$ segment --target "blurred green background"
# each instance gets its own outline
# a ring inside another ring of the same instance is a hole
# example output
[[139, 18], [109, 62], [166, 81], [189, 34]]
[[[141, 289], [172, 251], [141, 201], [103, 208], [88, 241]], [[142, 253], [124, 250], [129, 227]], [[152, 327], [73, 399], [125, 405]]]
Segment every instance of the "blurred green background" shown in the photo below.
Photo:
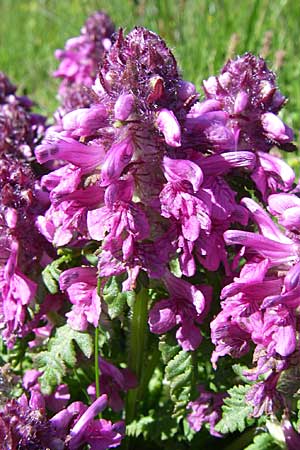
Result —
[[270, 67], [277, 71], [280, 90], [290, 99], [282, 115], [285, 121], [297, 131], [300, 127], [300, 2], [293, 0], [154, 0], [69, 0], [0, 0], [0, 69], [8, 74], [12, 81], [20, 86], [20, 90], [26, 90], [30, 97], [37, 101], [42, 112], [50, 114], [54, 111], [58, 103], [56, 96], [59, 81], [52, 78], [51, 73], [57, 68], [58, 64], [53, 55], [56, 48], [63, 48], [65, 41], [70, 37], [78, 35], [87, 16], [97, 9], [103, 9], [109, 14], [117, 27], [122, 26], [127, 33], [134, 25], [143, 25], [160, 34], [175, 53], [184, 78], [194, 82], [200, 90], [202, 80], [218, 72], [228, 57], [250, 51], [265, 57]]

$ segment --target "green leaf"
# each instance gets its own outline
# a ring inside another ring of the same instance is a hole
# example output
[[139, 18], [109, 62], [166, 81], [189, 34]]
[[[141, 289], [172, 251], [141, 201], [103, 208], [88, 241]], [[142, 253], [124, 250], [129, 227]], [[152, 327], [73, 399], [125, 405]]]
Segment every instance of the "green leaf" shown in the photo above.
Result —
[[127, 304], [131, 304], [133, 298], [135, 294], [134, 291], [130, 291], [122, 292], [122, 287], [120, 281], [115, 277], [111, 277], [106, 283], [103, 289], [103, 300], [107, 303], [108, 307], [108, 313], [111, 319], [114, 319], [122, 314]]
[[142, 416], [140, 419], [132, 421], [129, 425], [126, 426], [126, 435], [131, 436], [138, 437], [142, 435], [146, 439], [147, 439], [149, 432], [150, 425], [152, 425], [155, 421], [154, 417], [148, 416]]
[[234, 372], [240, 379], [242, 381], [246, 384], [253, 384], [253, 382], [249, 381], [249, 380], [244, 374], [244, 372], [248, 372], [249, 370], [249, 368], [247, 366], [239, 364], [235, 364], [231, 367]]
[[152, 443], [156, 441], [160, 443], [165, 440], [169, 439], [175, 436], [178, 431], [178, 420], [171, 417], [171, 415], [166, 414], [166, 410], [156, 409], [158, 410], [150, 410], [148, 416], [142, 416], [137, 419], [133, 420], [130, 424], [126, 426], [126, 436], [138, 437], [142, 435], [145, 440], [151, 439]]
[[[51, 294], [56, 294], [59, 289], [59, 283], [58, 283], [61, 272], [67, 268], [73, 267], [77, 265], [79, 261], [78, 260], [79, 254], [77, 249], [61, 248], [56, 251], [60, 258], [53, 261], [49, 264], [45, 268], [42, 273], [42, 277], [45, 285]], [[62, 268], [61, 266], [65, 266]]]
[[76, 355], [76, 349], [74, 344], [76, 343], [80, 349], [87, 358], [90, 358], [93, 352], [93, 341], [91, 336], [87, 333], [74, 330], [67, 325], [57, 328], [55, 336], [50, 339], [48, 350], [37, 355], [35, 361], [37, 368], [43, 371], [43, 375], [38, 379], [41, 385], [42, 393], [46, 395], [51, 394], [54, 388], [61, 383], [67, 371], [67, 367], [74, 368], [77, 362]]
[[161, 339], [159, 346], [159, 350], [161, 351], [163, 360], [166, 365], [165, 370], [165, 383], [169, 385], [171, 399], [174, 404], [173, 417], [184, 417], [186, 414], [186, 406], [190, 399], [194, 383], [194, 368], [192, 354], [181, 349], [181, 348], [169, 335]]
[[270, 434], [266, 433], [262, 433], [254, 437], [253, 443], [252, 443], [243, 450], [276, 450], [282, 448], [278, 446], [277, 446], [274, 440]]
[[215, 427], [218, 432], [225, 434], [230, 432], [232, 433], [236, 431], [243, 432], [247, 426], [254, 424], [254, 419], [250, 418], [250, 415], [253, 409], [249, 402], [245, 398], [246, 395], [251, 388], [251, 385], [239, 385], [232, 388], [228, 390], [229, 397], [225, 397], [222, 409], [223, 413], [222, 418]]

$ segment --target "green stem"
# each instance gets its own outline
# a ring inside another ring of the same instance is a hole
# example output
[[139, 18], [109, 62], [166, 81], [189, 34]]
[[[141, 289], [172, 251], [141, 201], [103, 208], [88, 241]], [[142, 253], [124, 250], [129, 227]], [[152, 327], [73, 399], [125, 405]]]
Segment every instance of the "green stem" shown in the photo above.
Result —
[[100, 395], [100, 386], [99, 379], [100, 375], [99, 362], [99, 330], [98, 325], [95, 329], [95, 333], [94, 352], [94, 357], [95, 375], [95, 379], [96, 395], [97, 399]]
[[147, 336], [148, 303], [148, 291], [143, 287], [136, 295], [135, 301], [133, 306], [130, 335], [128, 367], [136, 374], [139, 384], [139, 386], [135, 389], [129, 390], [126, 399], [126, 422], [129, 423], [134, 419], [136, 412], [137, 401], [140, 396], [141, 387], [142, 371], [143, 367]]
[[[94, 352], [94, 356], [95, 376], [96, 397], [97, 399], [100, 395], [100, 378], [99, 357], [99, 324], [95, 329], [95, 333]], [[97, 292], [99, 297], [101, 298], [101, 279], [99, 276], [97, 283]]]
[[224, 450], [242, 450], [250, 444], [253, 440], [253, 439], [255, 432], [255, 428], [250, 428], [245, 431], [245, 432], [230, 443], [230, 445], [225, 447]]

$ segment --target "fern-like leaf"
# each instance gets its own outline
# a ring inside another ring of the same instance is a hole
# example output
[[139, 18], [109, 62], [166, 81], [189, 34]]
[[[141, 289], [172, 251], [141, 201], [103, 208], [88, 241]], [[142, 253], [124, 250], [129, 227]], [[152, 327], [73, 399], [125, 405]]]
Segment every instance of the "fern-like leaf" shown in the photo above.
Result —
[[251, 387], [252, 386], [246, 385], [239, 385], [232, 388], [228, 390], [229, 396], [224, 399], [224, 404], [222, 407], [223, 415], [222, 413], [222, 418], [215, 427], [217, 431], [223, 434], [232, 433], [236, 431], [243, 432], [247, 426], [253, 425], [254, 421], [250, 416], [253, 409], [251, 405], [246, 401], [245, 397]]
[[74, 330], [67, 325], [64, 325], [56, 330], [55, 336], [50, 339], [48, 346], [48, 350], [38, 354], [35, 360], [35, 364], [43, 373], [39, 380], [43, 394], [47, 395], [51, 394], [56, 386], [62, 382], [64, 376], [66, 375], [67, 367], [75, 367], [76, 363], [76, 351], [74, 343], [76, 343], [80, 349], [87, 358], [90, 358], [93, 352], [93, 342], [91, 336], [87, 333]]

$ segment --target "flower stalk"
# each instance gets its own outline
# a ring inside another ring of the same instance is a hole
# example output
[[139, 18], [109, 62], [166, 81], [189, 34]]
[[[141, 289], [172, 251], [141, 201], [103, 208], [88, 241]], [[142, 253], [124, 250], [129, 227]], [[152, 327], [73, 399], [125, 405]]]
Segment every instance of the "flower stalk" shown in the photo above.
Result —
[[143, 364], [144, 364], [144, 357], [147, 341], [148, 302], [149, 298], [147, 289], [143, 288], [136, 294], [132, 312], [131, 325], [129, 344], [128, 368], [134, 372], [139, 382], [139, 387], [128, 391], [126, 402], [126, 422], [129, 423], [134, 419], [136, 412], [136, 401], [140, 394]]

